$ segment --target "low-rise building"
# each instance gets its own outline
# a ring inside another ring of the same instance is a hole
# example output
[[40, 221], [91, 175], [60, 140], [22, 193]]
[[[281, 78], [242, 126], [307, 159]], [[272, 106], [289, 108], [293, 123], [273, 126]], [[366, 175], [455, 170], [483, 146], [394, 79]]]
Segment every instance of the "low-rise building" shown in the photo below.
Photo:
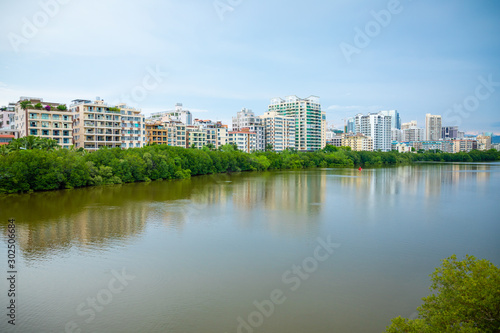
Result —
[[65, 104], [44, 102], [42, 98], [21, 97], [19, 101], [15, 104], [15, 128], [19, 133], [19, 137], [23, 137], [33, 135], [41, 138], [54, 139], [62, 148], [69, 149], [73, 144], [73, 114], [67, 109]]
[[199, 126], [186, 126], [186, 131], [187, 145], [185, 145], [189, 148], [195, 148], [200, 149], [207, 145], [207, 132]]
[[467, 152], [467, 153], [473, 150], [477, 150], [478, 146], [476, 140], [469, 140], [466, 139], [462, 140], [455, 140], [451, 141], [453, 144], [453, 151], [454, 153], [463, 152]]
[[491, 136], [484, 135], [480, 135], [476, 137], [477, 145], [477, 149], [483, 151], [490, 150], [491, 148]]

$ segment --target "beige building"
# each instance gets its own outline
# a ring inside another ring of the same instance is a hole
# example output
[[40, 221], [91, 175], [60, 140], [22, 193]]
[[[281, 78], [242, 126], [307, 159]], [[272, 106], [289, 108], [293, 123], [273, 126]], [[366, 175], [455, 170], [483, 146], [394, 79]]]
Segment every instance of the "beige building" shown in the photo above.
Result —
[[426, 114], [425, 123], [425, 140], [428, 141], [437, 141], [441, 139], [442, 131], [442, 119], [440, 115], [436, 115]]
[[476, 140], [453, 140], [453, 153], [465, 152], [469, 152], [478, 148], [478, 145]]
[[352, 147], [350, 148], [354, 151], [373, 151], [373, 142], [372, 138], [364, 135], [360, 133], [359, 133], [355, 135], [344, 135], [342, 138], [342, 146]]
[[122, 147], [122, 116], [119, 108], [107, 104], [102, 100], [93, 101], [77, 99], [72, 101], [70, 108], [73, 115], [74, 141], [75, 148], [82, 148], [93, 151], [103, 147]]
[[[23, 137], [32, 135], [42, 138], [54, 139], [61, 147], [68, 149], [73, 145], [73, 116], [70, 111], [66, 109], [66, 105], [57, 103], [51, 103], [45, 102], [40, 98], [21, 97], [19, 101], [15, 104], [15, 130], [19, 132], [19, 137]], [[25, 110], [20, 104], [25, 101], [28, 102]]]
[[291, 149], [295, 148], [295, 118], [293, 117], [282, 115], [275, 111], [264, 112], [265, 115], [259, 116], [264, 127], [265, 135], [265, 146], [271, 145], [273, 150], [279, 152], [287, 149]]
[[491, 136], [487, 136], [481, 135], [476, 137], [477, 145], [477, 149], [483, 151], [492, 149], [491, 148]]

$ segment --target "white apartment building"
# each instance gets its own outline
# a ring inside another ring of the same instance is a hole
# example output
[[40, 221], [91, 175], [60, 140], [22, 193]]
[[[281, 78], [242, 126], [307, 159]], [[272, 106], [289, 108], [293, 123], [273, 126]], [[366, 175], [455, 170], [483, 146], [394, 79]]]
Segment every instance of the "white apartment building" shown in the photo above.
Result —
[[145, 122], [145, 118], [141, 111], [134, 108], [130, 107], [123, 103], [116, 106], [120, 109], [121, 116], [122, 132], [122, 139], [121, 148], [139, 148], [144, 146], [146, 141]]
[[287, 149], [291, 149], [295, 148], [295, 118], [278, 114], [276, 111], [270, 112], [264, 112], [264, 115], [260, 116], [265, 132], [265, 146], [271, 145], [273, 150], [279, 152]]
[[426, 114], [425, 123], [425, 128], [426, 134], [425, 132], [426, 140], [429, 141], [436, 141], [440, 139], [441, 139], [442, 129], [442, 120], [440, 115], [436, 115]]
[[391, 116], [391, 129], [401, 129], [401, 119], [399, 114], [397, 110], [390, 110], [386, 111], [380, 111], [379, 113], [385, 116]]
[[300, 151], [314, 151], [322, 149], [322, 132], [325, 128], [322, 125], [322, 114], [321, 107], [318, 96], [313, 96], [303, 99], [296, 96], [288, 96], [284, 99], [280, 98], [273, 98], [268, 108], [268, 111], [274, 111], [281, 115], [292, 117], [295, 119], [295, 148]]
[[355, 117], [355, 126], [356, 134], [360, 133], [373, 139], [373, 151], [391, 151], [391, 142], [392, 144], [391, 135], [392, 135], [391, 126], [392, 117], [384, 115], [380, 113], [370, 113], [367, 115], [357, 114]]
[[[73, 116], [64, 104], [44, 102], [42, 98], [21, 97], [19, 101], [15, 104], [15, 128], [19, 133], [19, 137], [23, 137], [32, 135], [42, 138], [54, 139], [62, 148], [70, 148], [73, 143]], [[22, 106], [26, 103], [25, 108]]]
[[263, 151], [265, 148], [265, 133], [264, 128], [259, 117], [256, 117], [252, 110], [244, 108], [239, 112], [238, 111], [237, 116], [232, 118], [232, 131], [240, 131], [244, 128], [248, 128], [252, 132], [256, 132], [256, 150]]

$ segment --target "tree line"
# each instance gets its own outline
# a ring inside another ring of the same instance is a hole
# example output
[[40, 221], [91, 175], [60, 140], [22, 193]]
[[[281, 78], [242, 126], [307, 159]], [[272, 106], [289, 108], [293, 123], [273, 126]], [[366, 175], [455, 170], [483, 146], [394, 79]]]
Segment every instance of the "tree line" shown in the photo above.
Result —
[[292, 150], [281, 152], [270, 151], [247, 153], [238, 150], [235, 146], [228, 144], [217, 148], [205, 146], [201, 149], [190, 149], [155, 144], [141, 148], [122, 149], [118, 148], [105, 148], [92, 152], [81, 149], [58, 149], [56, 144], [49, 140], [32, 137], [27, 137], [11, 141], [8, 145], [0, 146], [0, 193], [12, 193], [63, 189], [112, 184], [139, 182], [168, 179], [182, 179], [198, 175], [233, 172], [296, 169], [323, 167], [374, 167], [407, 164], [419, 161], [474, 162], [500, 160], [500, 152], [493, 150], [484, 152], [476, 151], [455, 154], [439, 153], [425, 153], [419, 154], [391, 152], [352, 152], [349, 147], [339, 147], [327, 146], [322, 150], [314, 152], [299, 152]]

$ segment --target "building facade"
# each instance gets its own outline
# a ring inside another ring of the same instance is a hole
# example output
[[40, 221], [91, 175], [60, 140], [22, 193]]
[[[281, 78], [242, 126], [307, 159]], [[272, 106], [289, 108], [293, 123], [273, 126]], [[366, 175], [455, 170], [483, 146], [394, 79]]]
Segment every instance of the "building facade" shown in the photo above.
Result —
[[444, 126], [446, 127], [442, 127], [441, 136], [442, 139], [445, 140], [457, 139], [459, 137], [458, 134], [458, 126]]
[[303, 99], [296, 96], [288, 96], [284, 99], [278, 98], [273, 98], [267, 110], [282, 115], [295, 118], [295, 148], [300, 151], [314, 151], [322, 149], [322, 132], [323, 128], [322, 123], [322, 115], [321, 106], [319, 101], [319, 97], [313, 96]]
[[228, 143], [236, 145], [238, 149], [248, 153], [255, 151], [257, 146], [256, 133], [249, 130], [249, 128], [243, 128], [239, 131], [230, 131], [228, 134]]
[[390, 116], [391, 118], [391, 129], [396, 129], [400, 130], [401, 128], [401, 119], [398, 111], [396, 110], [389, 110], [387, 111], [380, 111], [379, 113], [385, 116]]
[[160, 121], [154, 122], [148, 122], [145, 124], [146, 136], [146, 140], [147, 144], [163, 144], [171, 146], [181, 147], [186, 148], [187, 144], [186, 139], [186, 125], [180, 122], [176, 122], [164, 123]]
[[351, 147], [351, 150], [356, 151], [373, 151], [373, 142], [372, 138], [364, 135], [360, 133], [359, 133], [352, 135], [348, 134], [342, 136], [341, 146]]
[[[19, 137], [23, 137], [33, 135], [41, 138], [54, 139], [62, 148], [69, 149], [73, 144], [73, 116], [71, 112], [67, 110], [66, 105], [58, 103], [51, 103], [45, 102], [40, 98], [21, 97], [19, 101], [15, 104], [15, 128], [19, 133]], [[26, 103], [25, 108], [22, 106]]]
[[484, 135], [480, 135], [476, 137], [477, 145], [477, 149], [483, 151], [492, 149], [491, 148], [491, 136]]

